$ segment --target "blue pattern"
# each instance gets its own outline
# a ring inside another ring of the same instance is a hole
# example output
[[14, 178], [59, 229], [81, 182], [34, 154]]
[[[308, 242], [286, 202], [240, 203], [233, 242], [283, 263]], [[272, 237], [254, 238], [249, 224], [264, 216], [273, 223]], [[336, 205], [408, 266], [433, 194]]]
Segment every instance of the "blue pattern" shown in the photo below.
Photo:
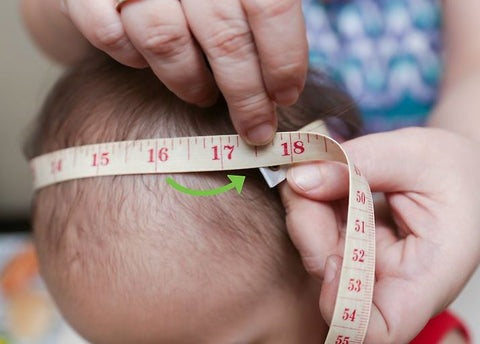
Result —
[[335, 1], [303, 0], [310, 50], [310, 66], [326, 73], [350, 94], [359, 105], [363, 115], [367, 132], [383, 131], [405, 126], [424, 124], [427, 115], [435, 101], [442, 72], [441, 47], [441, 8], [437, 0], [367, 0]]

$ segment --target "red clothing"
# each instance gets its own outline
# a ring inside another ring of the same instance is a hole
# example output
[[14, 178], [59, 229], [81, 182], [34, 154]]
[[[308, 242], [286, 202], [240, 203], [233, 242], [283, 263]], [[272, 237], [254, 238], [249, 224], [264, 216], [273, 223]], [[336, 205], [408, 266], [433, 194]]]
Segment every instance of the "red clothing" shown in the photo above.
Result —
[[453, 330], [457, 330], [463, 335], [467, 342], [467, 343], [471, 343], [471, 339], [468, 331], [463, 323], [456, 317], [448, 311], [444, 311], [435, 317], [430, 320], [425, 327], [409, 344], [437, 344], [448, 333]]

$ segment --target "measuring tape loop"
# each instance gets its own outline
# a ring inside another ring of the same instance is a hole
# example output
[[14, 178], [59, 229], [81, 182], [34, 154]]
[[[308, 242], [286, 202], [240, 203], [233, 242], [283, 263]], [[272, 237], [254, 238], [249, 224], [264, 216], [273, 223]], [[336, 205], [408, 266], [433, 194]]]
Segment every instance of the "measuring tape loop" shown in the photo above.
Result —
[[349, 173], [349, 198], [345, 244], [339, 287], [332, 320], [325, 344], [344, 344], [363, 343], [369, 322], [373, 292], [375, 269], [375, 228], [372, 196], [368, 184], [357, 167], [351, 163], [340, 144], [325, 134], [323, 123], [315, 122], [299, 131], [277, 133], [270, 144], [259, 147], [250, 146], [237, 135], [223, 135], [152, 139], [94, 144], [68, 148], [39, 156], [31, 160], [30, 164], [34, 180], [34, 188], [39, 189], [56, 183], [82, 178], [117, 175], [175, 173], [231, 170], [289, 165], [294, 163], [319, 160], [327, 160], [341, 162], [348, 165]]

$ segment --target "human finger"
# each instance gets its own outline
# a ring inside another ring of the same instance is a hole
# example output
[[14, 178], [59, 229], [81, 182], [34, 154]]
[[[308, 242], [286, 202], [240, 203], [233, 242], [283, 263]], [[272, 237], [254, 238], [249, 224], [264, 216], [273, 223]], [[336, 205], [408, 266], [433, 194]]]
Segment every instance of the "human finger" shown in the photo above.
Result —
[[292, 241], [299, 252], [306, 270], [311, 274], [319, 278], [323, 278], [324, 267], [326, 258], [332, 254], [338, 254], [341, 249], [343, 241], [343, 226], [344, 222], [337, 210], [331, 204], [318, 202], [303, 197], [294, 192], [285, 182], [279, 186], [279, 190], [286, 213], [286, 222], [289, 235]]
[[[380, 216], [376, 225], [376, 240], [377, 244], [375, 282], [371, 312], [365, 343], [406, 343], [416, 335], [430, 319], [452, 301], [459, 291], [459, 285], [463, 285], [468, 278], [468, 271], [462, 267], [460, 261], [466, 260], [456, 257], [456, 250], [429, 238], [423, 238], [411, 235], [403, 239], [396, 238], [390, 222], [385, 220], [384, 216]], [[334, 264], [330, 261], [332, 257], [328, 257], [325, 267], [324, 279], [321, 291], [320, 302], [320, 308], [323, 316], [327, 323], [331, 323], [338, 290], [338, 280], [340, 276], [341, 264], [336, 259]]]
[[119, 15], [112, 1], [85, 0], [81, 1], [64, 0], [64, 11], [69, 17], [78, 29], [92, 45], [108, 54], [120, 63], [133, 67], [139, 68], [147, 66], [147, 62], [132, 44], [125, 31]]
[[[394, 231], [386, 227], [388, 223], [382, 218], [377, 227], [378, 239], [377, 237], [378, 249], [376, 280], [370, 320], [365, 343], [397, 343], [406, 342], [414, 337], [432, 316], [442, 308], [443, 300], [450, 299], [451, 288], [448, 284], [447, 273], [431, 267], [435, 261], [442, 267], [446, 266], [433, 251], [432, 243], [422, 239], [399, 240], [395, 238]], [[332, 227], [336, 228], [345, 216], [332, 214], [326, 208], [322, 208], [323, 202], [318, 202], [302, 197], [289, 188], [288, 184], [282, 184], [280, 190], [287, 214], [287, 227], [292, 240], [299, 251], [307, 270], [314, 275], [323, 279], [319, 303], [322, 315], [327, 323], [331, 323], [338, 291], [342, 260], [342, 253], [343, 242], [339, 240], [342, 235], [332, 236], [337, 230], [331, 231]], [[330, 209], [333, 213], [336, 209]]]
[[237, 132], [251, 144], [261, 145], [270, 142], [276, 130], [277, 125], [274, 102], [267, 93], [261, 71], [259, 59], [252, 32], [243, 9], [239, 0], [226, 0], [220, 1], [206, 0], [202, 1], [194, 0], [183, 0], [182, 4], [192, 32], [201, 46], [208, 59], [218, 86], [226, 100], [228, 105], [232, 121]]
[[348, 196], [348, 168], [342, 163], [323, 161], [297, 164], [289, 168], [287, 172], [287, 179], [288, 183], [293, 190], [307, 198], [328, 201], [342, 198]]
[[308, 46], [304, 19], [302, 9], [302, 2], [298, 0], [242, 0], [242, 4], [247, 16], [248, 22], [252, 30], [255, 43], [259, 55], [262, 74], [267, 91], [271, 98], [281, 105], [291, 105], [295, 103], [304, 86], [308, 67]]
[[336, 255], [328, 256], [325, 262], [324, 273], [324, 277], [322, 281], [322, 285], [320, 293], [319, 305], [322, 316], [327, 323], [327, 324], [331, 324], [340, 280], [340, 271], [342, 266], [343, 260], [340, 256]]
[[180, 1], [164, 0], [147, 0], [126, 3], [121, 12], [121, 18], [125, 29], [133, 44], [146, 60], [156, 75], [172, 92], [185, 101], [201, 106], [212, 105], [218, 97], [218, 91], [213, 76], [209, 71], [199, 48], [195, 42], [189, 30]]
[[[343, 143], [342, 146], [347, 153], [350, 159], [358, 168], [369, 183], [372, 191], [387, 192], [393, 192], [420, 191], [432, 189], [432, 182], [436, 179], [431, 176], [438, 168], [434, 169], [430, 168], [432, 164], [437, 164], [439, 160], [430, 156], [431, 151], [427, 149], [431, 143], [427, 140], [430, 136], [420, 128], [410, 128], [390, 132], [366, 135]], [[287, 173], [288, 182], [295, 191], [304, 196], [320, 200], [328, 200], [342, 198], [348, 194], [348, 171], [346, 167], [337, 163], [327, 162], [305, 164], [293, 165]]]
[[[372, 306], [366, 335], [364, 343], [373, 344], [398, 343], [407, 343], [417, 335], [432, 316], [436, 313], [433, 301], [435, 297], [433, 293], [422, 295], [417, 290], [424, 287], [398, 278], [393, 277], [388, 279], [381, 279], [376, 282]], [[319, 304], [322, 316], [329, 325], [332, 321], [339, 286], [342, 260], [340, 256], [332, 255], [326, 259], [325, 272], [320, 294]]]

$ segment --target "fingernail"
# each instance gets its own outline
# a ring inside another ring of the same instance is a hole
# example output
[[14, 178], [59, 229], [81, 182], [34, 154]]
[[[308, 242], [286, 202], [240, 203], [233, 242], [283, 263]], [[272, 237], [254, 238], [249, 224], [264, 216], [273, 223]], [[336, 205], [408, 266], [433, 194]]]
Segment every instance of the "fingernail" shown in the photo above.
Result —
[[296, 87], [292, 87], [290, 88], [284, 89], [276, 92], [275, 95], [275, 101], [279, 104], [289, 106], [287, 105], [292, 105], [297, 101], [299, 94], [298, 88]]
[[263, 145], [269, 143], [275, 133], [275, 129], [271, 123], [266, 122], [266, 123], [261, 124], [251, 129], [247, 132], [247, 138], [252, 144], [259, 145]]
[[299, 165], [295, 166], [290, 169], [290, 175], [293, 180], [294, 184], [296, 184], [301, 190], [305, 191], [309, 191], [320, 186], [322, 182], [322, 175], [318, 166], [310, 164]]
[[337, 274], [338, 268], [338, 266], [334, 259], [329, 256], [327, 259], [325, 267], [324, 277], [323, 282], [324, 284], [332, 282], [335, 278]]

